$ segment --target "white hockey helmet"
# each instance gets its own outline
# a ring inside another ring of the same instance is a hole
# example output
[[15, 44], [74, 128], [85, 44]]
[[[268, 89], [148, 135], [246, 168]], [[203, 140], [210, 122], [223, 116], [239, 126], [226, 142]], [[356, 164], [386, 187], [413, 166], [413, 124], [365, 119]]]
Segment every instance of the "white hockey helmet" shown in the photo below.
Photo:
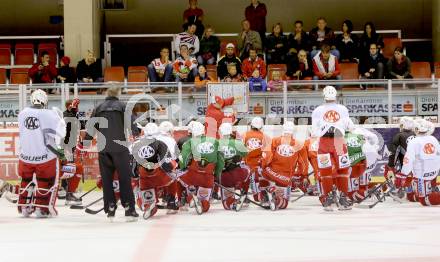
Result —
[[336, 100], [337, 92], [335, 88], [336, 87], [330, 86], [326, 86], [323, 90], [323, 92], [324, 100], [329, 101], [334, 101]]
[[161, 123], [160, 123], [159, 127], [159, 131], [163, 134], [171, 134], [173, 132], [174, 126], [170, 121], [165, 121]]
[[46, 92], [40, 89], [38, 89], [33, 92], [32, 93], [30, 97], [30, 101], [32, 105], [37, 105], [46, 106], [48, 101], [48, 98]]
[[158, 124], [152, 123], [148, 123], [147, 125], [143, 127], [144, 134], [149, 137], [153, 136], [158, 134], [159, 130], [158, 126], [156, 125]]
[[283, 134], [294, 134], [295, 128], [295, 126], [293, 122], [292, 121], [288, 121], [283, 124]]
[[433, 130], [433, 124], [430, 122], [424, 119], [418, 119], [414, 121], [414, 129], [416, 133], [427, 133]]
[[260, 129], [264, 126], [264, 122], [262, 118], [260, 117], [254, 117], [251, 121], [250, 127], [251, 126], [253, 128]]
[[403, 117], [401, 117], [399, 123], [401, 128], [405, 130], [413, 130], [414, 128], [414, 124], [415, 124], [413, 119], [409, 117], [405, 116]]
[[195, 137], [200, 136], [205, 134], [205, 129], [204, 125], [199, 122], [194, 122], [192, 126], [191, 130], [193, 137]]
[[220, 135], [224, 136], [228, 136], [232, 134], [233, 128], [231, 123], [222, 123], [219, 128], [219, 131]]

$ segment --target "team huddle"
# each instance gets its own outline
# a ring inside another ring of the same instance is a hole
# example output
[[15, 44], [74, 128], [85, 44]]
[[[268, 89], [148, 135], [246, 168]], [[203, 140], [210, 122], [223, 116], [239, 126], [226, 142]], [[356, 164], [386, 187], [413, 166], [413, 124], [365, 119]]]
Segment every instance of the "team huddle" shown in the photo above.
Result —
[[[325, 102], [312, 112], [312, 126], [308, 129], [306, 139], [298, 135], [298, 129], [291, 120], [284, 122], [280, 136], [271, 137], [264, 132], [264, 120], [255, 116], [251, 121], [249, 130], [239, 133], [228, 120], [221, 123], [216, 134], [212, 136], [208, 135], [206, 125], [196, 121], [190, 122], [187, 127], [188, 134], [176, 141], [173, 134], [174, 126], [169, 120], [156, 124], [151, 122], [141, 127], [141, 133], [129, 144], [131, 185], [136, 205], [143, 213], [143, 218], [148, 219], [160, 209], [167, 209], [169, 214], [192, 208], [199, 214], [208, 212], [213, 199], [220, 200], [225, 210], [239, 211], [245, 206], [251, 204], [274, 211], [287, 208], [289, 204], [306, 195], [315, 195], [326, 211], [348, 210], [368, 199], [375, 199], [371, 208], [388, 196], [400, 202], [405, 197], [410, 201], [417, 201], [424, 205], [440, 205], [440, 193], [435, 182], [440, 169], [440, 144], [432, 134], [434, 126], [426, 120], [403, 117], [400, 122], [401, 129], [389, 146], [391, 154], [384, 173], [385, 183], [371, 184], [372, 171], [376, 168], [380, 146], [378, 136], [373, 132], [352, 123], [346, 107], [337, 103], [337, 91], [333, 86], [326, 86], [323, 91]], [[55, 201], [60, 197], [65, 197], [67, 205], [82, 205], [82, 199], [74, 195], [83, 174], [82, 155], [87, 153], [84, 148], [81, 135], [72, 153], [65, 153], [66, 146], [72, 138], [71, 127], [67, 126], [61, 115], [47, 108], [47, 95], [41, 90], [35, 90], [31, 96], [32, 106], [21, 111], [19, 117], [20, 140], [19, 173], [21, 180], [20, 185], [12, 186], [4, 181], [0, 187], [0, 196], [5, 192], [12, 192], [18, 195], [18, 212], [26, 217], [34, 213], [38, 217], [56, 216]], [[119, 201], [119, 173], [113, 172], [113, 197]], [[67, 112], [75, 114], [80, 100], [74, 100], [66, 104]], [[126, 209], [126, 216], [137, 217], [136, 211]], [[300, 191], [301, 196], [291, 200], [291, 193]], [[105, 206], [104, 211], [114, 217], [111, 208]]]

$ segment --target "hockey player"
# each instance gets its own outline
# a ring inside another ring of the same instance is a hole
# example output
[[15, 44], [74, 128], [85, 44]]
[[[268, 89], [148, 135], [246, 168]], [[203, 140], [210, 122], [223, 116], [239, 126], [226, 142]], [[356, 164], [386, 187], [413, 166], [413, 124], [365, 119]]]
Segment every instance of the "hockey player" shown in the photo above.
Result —
[[218, 160], [218, 141], [214, 138], [205, 136], [205, 128], [201, 123], [195, 122], [192, 127], [192, 138], [183, 145], [179, 163], [179, 167], [183, 171], [183, 175], [180, 177], [180, 181], [195, 198], [193, 200], [199, 213], [207, 212], [210, 208], [210, 204], [209, 202], [214, 184], [214, 174]]
[[[351, 122], [349, 118], [348, 109], [344, 106], [336, 103], [337, 90], [332, 86], [326, 86], [323, 90], [325, 103], [314, 110], [312, 114], [312, 135], [319, 137], [318, 162], [319, 171], [324, 198], [323, 206], [326, 211], [332, 211], [331, 204], [336, 203], [341, 210], [351, 209], [351, 204], [347, 196], [348, 190], [349, 171], [350, 163], [344, 138], [345, 132]], [[332, 193], [334, 185], [341, 193], [338, 201], [334, 191]]]
[[366, 158], [362, 148], [365, 143], [365, 138], [361, 134], [357, 134], [353, 132], [347, 132], [345, 135], [345, 139], [347, 146], [348, 154], [350, 162], [350, 177], [348, 183], [348, 196], [353, 202], [358, 202], [364, 199], [364, 196], [359, 193], [359, 179], [365, 172], [367, 167]]
[[140, 190], [140, 194], [138, 201], [141, 208], [144, 212], [143, 217], [147, 219], [154, 215], [157, 211], [157, 190], [170, 185], [174, 181], [169, 174], [177, 167], [177, 163], [172, 158], [172, 156], [166, 144], [162, 141], [156, 138], [159, 132], [158, 126], [153, 123], [148, 123], [143, 129], [144, 137], [138, 141], [133, 146], [133, 154], [140, 165], [139, 170], [140, 179], [139, 184]]
[[[249, 186], [250, 169], [241, 160], [247, 155], [247, 150], [242, 141], [231, 137], [233, 129], [231, 123], [224, 123], [220, 126], [219, 131], [221, 138], [219, 141], [219, 149], [218, 151], [219, 155], [218, 162], [216, 166], [216, 174], [220, 174], [219, 183], [227, 189], [221, 189], [221, 196], [223, 207], [227, 210], [232, 210], [239, 211], [243, 205], [244, 199], [247, 194], [247, 190]], [[241, 199], [236, 198], [233, 192], [243, 195]]]
[[416, 197], [421, 204], [425, 206], [440, 205], [440, 192], [434, 192], [432, 187], [433, 181], [435, 181], [439, 173], [440, 167], [440, 145], [437, 139], [433, 136], [431, 134], [434, 128], [431, 123], [423, 119], [419, 119], [415, 121], [415, 129], [416, 137], [408, 142], [406, 152], [402, 163], [403, 163], [401, 174], [396, 174], [396, 186], [398, 187], [405, 184], [405, 178], [409, 176], [412, 173], [414, 181]]
[[293, 175], [297, 165], [299, 151], [302, 149], [303, 145], [299, 145], [295, 140], [293, 136], [295, 128], [293, 122], [286, 122], [283, 126], [283, 134], [279, 137], [273, 139], [269, 150], [263, 152], [263, 156], [262, 165], [263, 169], [262, 176], [265, 179], [260, 182], [260, 187], [265, 187], [265, 189], [271, 210], [284, 209], [287, 207], [290, 196]]
[[36, 216], [43, 218], [51, 216], [56, 216], [57, 212], [55, 208], [56, 196], [58, 188], [59, 162], [57, 158], [57, 148], [66, 132], [66, 126], [64, 121], [58, 113], [53, 110], [46, 109], [48, 100], [46, 93], [42, 90], [38, 89], [31, 94], [31, 107], [28, 107], [21, 111], [18, 117], [20, 137], [19, 138], [20, 147], [19, 152], [19, 162], [18, 173], [21, 178], [18, 205], [18, 210], [23, 216], [28, 217], [35, 211]]
[[218, 96], [213, 97], [208, 106], [206, 112], [205, 122], [206, 130], [206, 136], [212, 137], [219, 138], [218, 131], [219, 126], [224, 122], [228, 122], [233, 123], [235, 122], [235, 116], [227, 116], [222, 110], [227, 106], [233, 105], [235, 101], [239, 101], [240, 98], [231, 97], [226, 99], [223, 99]]

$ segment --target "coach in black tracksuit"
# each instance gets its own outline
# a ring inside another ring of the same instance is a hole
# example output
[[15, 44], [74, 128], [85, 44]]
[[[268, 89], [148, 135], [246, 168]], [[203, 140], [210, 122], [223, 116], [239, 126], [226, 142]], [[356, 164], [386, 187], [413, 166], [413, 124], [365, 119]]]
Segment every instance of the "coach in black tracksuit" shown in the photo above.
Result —
[[[115, 170], [118, 171], [121, 203], [124, 207], [126, 211], [124, 216], [138, 216], [135, 210], [135, 203], [134, 196], [131, 184], [131, 170], [129, 164], [130, 160], [128, 148], [115, 142], [120, 141], [126, 142], [126, 138], [124, 122], [124, 116], [126, 107], [125, 103], [121, 102], [118, 98], [120, 91], [120, 87], [112, 87], [107, 90], [107, 96], [104, 102], [99, 105], [93, 110], [92, 117], [101, 117], [107, 119], [108, 123], [108, 128], [100, 128], [98, 123], [94, 127], [105, 137], [105, 141], [98, 135], [97, 140], [99, 152], [99, 164], [102, 180], [104, 199], [104, 209], [110, 218], [114, 215], [117, 201], [115, 198], [113, 187], [113, 177]], [[132, 125], [132, 132], [136, 135], [137, 128]]]

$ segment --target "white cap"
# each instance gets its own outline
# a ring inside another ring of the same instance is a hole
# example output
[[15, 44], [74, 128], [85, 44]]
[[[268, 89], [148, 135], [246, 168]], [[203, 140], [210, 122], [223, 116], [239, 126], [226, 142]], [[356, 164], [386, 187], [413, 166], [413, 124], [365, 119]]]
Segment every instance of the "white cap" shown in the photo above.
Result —
[[235, 48], [234, 44], [232, 43], [228, 43], [226, 46], [226, 48]]
[[264, 123], [263, 119], [260, 117], [254, 117], [251, 122], [250, 126], [257, 129], [261, 129], [263, 127]]
[[222, 123], [219, 128], [219, 131], [220, 135], [224, 136], [228, 136], [231, 135], [233, 130], [232, 125], [231, 123]]
[[421, 133], [426, 133], [432, 131], [433, 127], [433, 124], [430, 122], [424, 119], [418, 119], [414, 121], [414, 123], [415, 131]]
[[288, 121], [284, 123], [283, 128], [283, 134], [294, 134], [295, 126], [293, 122], [292, 121]]
[[159, 130], [157, 124], [153, 123], [148, 123], [147, 125], [143, 127], [143, 130], [145, 135], [150, 137], [158, 134]]
[[163, 134], [171, 134], [174, 128], [174, 125], [169, 121], [165, 121], [161, 123], [160, 123], [159, 127], [159, 131]]
[[405, 116], [403, 117], [401, 117], [399, 122], [402, 129], [403, 128], [405, 130], [413, 130], [414, 128], [414, 124], [415, 124], [413, 119], [409, 117]]
[[194, 124], [196, 121], [190, 121], [187, 126], [188, 128], [188, 132], [191, 133], [192, 132], [192, 128]]
[[194, 122], [191, 128], [191, 130], [193, 137], [195, 137], [200, 136], [205, 134], [205, 129], [204, 125], [199, 122]]
[[33, 92], [32, 93], [30, 97], [30, 101], [32, 105], [37, 105], [46, 106], [48, 101], [48, 98], [46, 92], [40, 89], [38, 89]]
[[330, 86], [326, 86], [323, 90], [323, 95], [325, 100], [328, 101], [334, 101], [336, 100], [337, 92], [335, 88], [336, 87]]

